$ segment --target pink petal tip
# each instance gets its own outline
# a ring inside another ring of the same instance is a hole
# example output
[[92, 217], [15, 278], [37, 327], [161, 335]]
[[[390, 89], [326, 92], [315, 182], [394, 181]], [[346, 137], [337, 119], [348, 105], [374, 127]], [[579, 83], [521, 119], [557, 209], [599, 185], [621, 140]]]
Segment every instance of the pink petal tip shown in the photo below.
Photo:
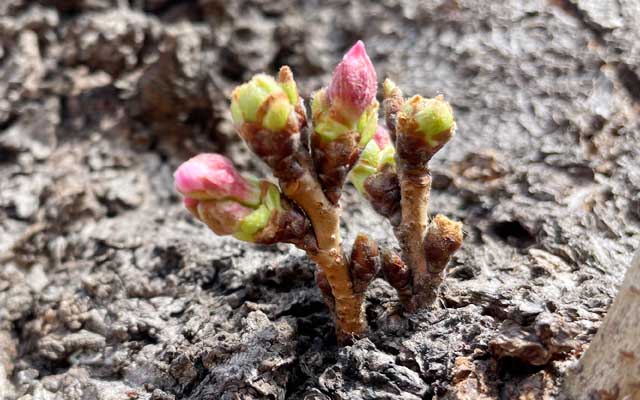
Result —
[[187, 197], [197, 196], [214, 199], [219, 199], [228, 197], [232, 197], [244, 201], [249, 201], [254, 195], [254, 191], [248, 181], [239, 174], [229, 159], [219, 154], [200, 154], [183, 163], [174, 174], [175, 185], [177, 190]]
[[358, 41], [345, 55], [334, 71], [327, 93], [330, 101], [337, 101], [353, 109], [358, 116], [372, 103], [375, 97], [377, 88], [377, 76], [373, 64], [368, 56], [363, 41]]
[[378, 125], [377, 129], [373, 138], [379, 149], [383, 149], [392, 143], [391, 142], [391, 141], [389, 133], [387, 129], [380, 125]]

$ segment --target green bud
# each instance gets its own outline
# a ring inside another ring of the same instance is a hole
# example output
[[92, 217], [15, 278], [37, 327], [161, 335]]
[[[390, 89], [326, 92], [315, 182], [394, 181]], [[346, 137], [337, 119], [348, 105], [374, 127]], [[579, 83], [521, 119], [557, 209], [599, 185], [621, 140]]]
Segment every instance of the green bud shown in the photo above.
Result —
[[419, 130], [432, 145], [438, 145], [436, 138], [437, 135], [452, 128], [454, 122], [453, 113], [450, 105], [441, 98], [436, 98], [434, 99], [427, 99], [423, 101], [423, 105], [419, 111], [415, 115], [415, 119], [418, 124]]
[[420, 96], [414, 96], [405, 102], [399, 114], [398, 120], [399, 122], [398, 131], [404, 133], [418, 135], [424, 138], [426, 143], [431, 147], [436, 147], [445, 143], [451, 138], [452, 130], [455, 124], [451, 106], [441, 96], [431, 99], [425, 99]]
[[290, 103], [294, 106], [298, 104], [299, 100], [299, 96], [295, 82], [296, 81], [289, 81], [280, 84], [285, 93], [286, 93]]
[[377, 101], [374, 101], [371, 105], [367, 107], [367, 108], [358, 122], [357, 129], [360, 134], [359, 148], [364, 148], [370, 141], [373, 137], [375, 133], [377, 128], [378, 118], [378, 110], [379, 106]]
[[258, 111], [269, 95], [280, 93], [285, 93], [280, 85], [270, 76], [262, 74], [257, 74], [250, 81], [236, 88], [232, 95], [231, 111], [233, 120], [237, 123], [245, 122], [256, 122]]
[[244, 218], [240, 223], [237, 231], [233, 233], [233, 236], [238, 239], [250, 242], [254, 242], [255, 234], [267, 226], [271, 217], [272, 211], [268, 209], [266, 205], [261, 205], [255, 210]]
[[360, 194], [365, 195], [364, 183], [368, 177], [377, 173], [388, 165], [395, 166], [395, 148], [391, 145], [386, 145], [382, 150], [380, 148], [375, 140], [370, 140], [362, 152], [359, 161], [349, 174], [349, 179], [356, 188]]

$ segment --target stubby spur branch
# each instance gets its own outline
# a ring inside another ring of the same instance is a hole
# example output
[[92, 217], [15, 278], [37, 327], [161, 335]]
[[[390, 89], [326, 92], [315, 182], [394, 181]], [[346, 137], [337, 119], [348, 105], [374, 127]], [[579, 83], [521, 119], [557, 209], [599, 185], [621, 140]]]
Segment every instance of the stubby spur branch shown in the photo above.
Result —
[[368, 144], [359, 162], [350, 174], [350, 179], [362, 195], [367, 198], [378, 212], [389, 219], [402, 249], [402, 259], [386, 250], [383, 253], [382, 269], [386, 278], [397, 290], [401, 301], [409, 312], [432, 305], [437, 297], [439, 288], [444, 278], [445, 268], [452, 254], [462, 245], [462, 225], [439, 214], [429, 223], [428, 209], [431, 181], [429, 162], [435, 153], [447, 143], [455, 132], [455, 124], [451, 107], [441, 96], [431, 99], [415, 96], [405, 100], [399, 88], [388, 79], [383, 83], [384, 97], [383, 103], [384, 117], [388, 130], [378, 129], [375, 140]]

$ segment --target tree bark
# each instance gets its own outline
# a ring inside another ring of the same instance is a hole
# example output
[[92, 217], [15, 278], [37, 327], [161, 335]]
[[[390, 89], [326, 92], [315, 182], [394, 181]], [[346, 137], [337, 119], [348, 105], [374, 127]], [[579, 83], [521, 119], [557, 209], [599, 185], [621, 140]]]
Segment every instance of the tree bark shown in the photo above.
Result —
[[565, 392], [569, 398], [578, 400], [587, 399], [610, 400], [608, 399], [640, 400], [640, 251], [635, 257], [619, 292], [609, 310], [603, 323], [590, 346], [581, 359], [577, 368], [569, 373], [565, 381]]

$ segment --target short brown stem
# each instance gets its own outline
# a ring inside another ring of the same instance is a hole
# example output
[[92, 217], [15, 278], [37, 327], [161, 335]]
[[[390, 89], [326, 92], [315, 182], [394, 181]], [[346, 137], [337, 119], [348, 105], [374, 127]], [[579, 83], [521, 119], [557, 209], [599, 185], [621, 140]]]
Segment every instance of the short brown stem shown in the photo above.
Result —
[[323, 271], [317, 268], [315, 278], [316, 276], [316, 283], [323, 297], [324, 302], [330, 310], [333, 315], [335, 312], [335, 300], [332, 293], [330, 285]]
[[431, 184], [430, 170], [426, 169], [420, 173], [409, 173], [407, 168], [403, 168], [401, 163], [400, 170], [400, 176], [402, 219], [400, 225], [395, 228], [395, 233], [400, 243], [402, 249], [403, 259], [411, 271], [414, 300], [413, 301], [417, 309], [428, 307], [434, 302], [427, 293], [429, 274], [427, 267], [427, 261], [424, 251], [423, 242], [427, 231], [428, 219], [428, 206]]
[[281, 181], [281, 186], [285, 195], [297, 203], [306, 213], [312, 223], [318, 246], [317, 253], [309, 255], [322, 271], [331, 288], [335, 303], [335, 320], [338, 339], [343, 340], [353, 336], [361, 336], [366, 328], [363, 310], [363, 299], [354, 292], [353, 284], [349, 272], [349, 261], [343, 253], [339, 228], [340, 218], [340, 208], [329, 201], [324, 194], [318, 182], [307, 169], [298, 179], [289, 181]]

